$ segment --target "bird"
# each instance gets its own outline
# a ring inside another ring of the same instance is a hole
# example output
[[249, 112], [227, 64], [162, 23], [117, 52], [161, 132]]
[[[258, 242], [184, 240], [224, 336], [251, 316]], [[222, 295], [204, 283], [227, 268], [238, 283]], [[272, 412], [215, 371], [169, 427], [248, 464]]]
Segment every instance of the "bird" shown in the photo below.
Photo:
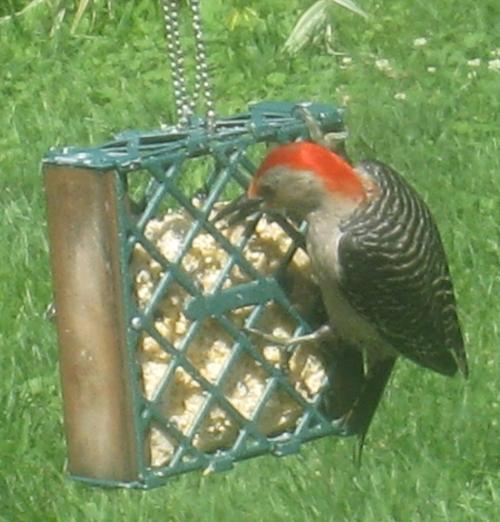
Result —
[[[258, 209], [265, 212], [280, 212], [306, 223], [305, 244], [326, 313], [326, 324], [302, 340], [319, 339], [323, 351], [331, 345], [331, 356], [340, 377], [334, 382], [332, 416], [340, 417], [347, 433], [359, 435], [360, 452], [373, 417], [398, 358], [405, 358], [422, 367], [446, 376], [453, 376], [459, 371], [467, 379], [468, 365], [453, 286], [444, 247], [435, 221], [426, 203], [413, 187], [390, 166], [375, 160], [364, 160], [354, 165], [343, 155], [313, 141], [298, 141], [277, 146], [269, 151], [254, 174], [245, 195], [227, 210], [226, 214], [237, 211], [243, 216]], [[344, 389], [344, 399], [335, 401], [335, 394], [340, 395]], [[289, 344], [301, 342], [301, 338], [291, 338]]]

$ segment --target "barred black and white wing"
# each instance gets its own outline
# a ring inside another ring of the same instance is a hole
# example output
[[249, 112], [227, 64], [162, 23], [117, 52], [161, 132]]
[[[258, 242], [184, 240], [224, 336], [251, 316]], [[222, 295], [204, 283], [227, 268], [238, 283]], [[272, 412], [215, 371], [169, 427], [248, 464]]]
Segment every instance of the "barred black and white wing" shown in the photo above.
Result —
[[366, 161], [355, 168], [372, 177], [380, 189], [380, 194], [341, 224], [342, 234], [339, 245], [339, 260], [342, 271], [340, 281], [341, 289], [351, 305], [358, 313], [376, 327], [379, 333], [387, 343], [404, 356], [423, 366], [447, 375], [454, 375], [458, 368], [467, 376], [467, 363], [461, 331], [457, 316], [455, 299], [446, 258], [438, 230], [427, 206], [410, 185], [390, 167], [377, 162]]

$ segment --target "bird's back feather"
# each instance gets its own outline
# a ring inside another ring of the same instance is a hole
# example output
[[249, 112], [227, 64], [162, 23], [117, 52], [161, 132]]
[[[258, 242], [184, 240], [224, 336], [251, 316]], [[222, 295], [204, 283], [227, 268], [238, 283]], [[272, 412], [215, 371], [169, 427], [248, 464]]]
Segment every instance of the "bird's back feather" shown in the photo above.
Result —
[[458, 368], [467, 376], [467, 363], [461, 331], [457, 316], [455, 299], [446, 258], [438, 230], [429, 209], [417, 193], [402, 177], [389, 167], [377, 162], [364, 162], [356, 168], [374, 180], [380, 191], [379, 197], [372, 199], [341, 224], [342, 235], [339, 246], [339, 259], [342, 269], [340, 287], [353, 308], [370, 323], [374, 325], [383, 339], [401, 354], [421, 365], [446, 375], [454, 375]]

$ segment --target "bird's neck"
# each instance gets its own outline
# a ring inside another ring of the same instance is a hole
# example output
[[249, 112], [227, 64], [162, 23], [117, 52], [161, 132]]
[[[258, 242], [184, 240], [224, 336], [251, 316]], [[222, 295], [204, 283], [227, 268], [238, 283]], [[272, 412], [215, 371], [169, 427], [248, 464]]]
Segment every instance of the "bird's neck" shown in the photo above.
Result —
[[333, 195], [328, 195], [324, 198], [323, 198], [317, 208], [313, 209], [306, 217], [309, 227], [329, 227], [330, 229], [337, 228], [341, 222], [350, 217], [357, 208], [362, 204], [363, 200], [359, 199], [353, 199], [342, 197], [336, 197]]

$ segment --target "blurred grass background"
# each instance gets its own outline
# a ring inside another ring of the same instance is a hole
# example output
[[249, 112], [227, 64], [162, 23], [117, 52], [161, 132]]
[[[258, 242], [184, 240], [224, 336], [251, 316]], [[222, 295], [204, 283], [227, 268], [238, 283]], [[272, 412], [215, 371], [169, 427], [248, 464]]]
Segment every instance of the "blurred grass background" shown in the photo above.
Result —
[[353, 440], [324, 439], [303, 447], [300, 454], [280, 460], [269, 456], [242, 463], [230, 473], [205, 477], [196, 473], [171, 480], [166, 487], [148, 492], [92, 489], [69, 481], [63, 471], [65, 461], [55, 330], [43, 315], [51, 293], [40, 161], [49, 146], [97, 143], [126, 128], [152, 129], [174, 118], [161, 15], [158, 3], [151, 0], [75, 2], [60, 0], [38, 0], [21, 16], [11, 16], [29, 3], [22, 0], [8, 0], [0, 5], [0, 172], [0, 401], [3, 417], [0, 426], [0, 521], [229, 521], [380, 520], [489, 521], [500, 519], [499, 335], [500, 315], [500, 223], [498, 100], [500, 75], [499, 6], [498, 1], [358, 1], [370, 17], [366, 20], [339, 8], [331, 10], [332, 38], [327, 46], [322, 34], [293, 57], [283, 54], [283, 44], [301, 13], [312, 3], [304, 0], [211, 0], [203, 3], [210, 62], [219, 112], [225, 115], [245, 108], [250, 101], [269, 99], [328, 101], [347, 104], [352, 158], [375, 157], [396, 167], [421, 191], [436, 215], [448, 252], [470, 357], [471, 377], [467, 383], [429, 373], [401, 361], [372, 426], [361, 470], [352, 465]]

